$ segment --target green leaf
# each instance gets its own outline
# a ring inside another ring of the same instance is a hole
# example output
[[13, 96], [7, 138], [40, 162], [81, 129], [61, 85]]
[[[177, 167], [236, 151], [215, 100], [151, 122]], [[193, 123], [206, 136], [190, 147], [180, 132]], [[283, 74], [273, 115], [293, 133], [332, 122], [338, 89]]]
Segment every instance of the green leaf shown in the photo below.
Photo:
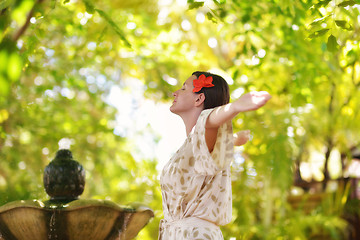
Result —
[[349, 30], [353, 30], [353, 28], [347, 21], [343, 20], [335, 20], [335, 22], [337, 26], [343, 28], [341, 29]]
[[189, 6], [189, 10], [192, 9], [194, 9], [202, 7], [204, 4], [204, 2], [200, 2], [188, 1]]
[[6, 10], [2, 10], [2, 14], [0, 14], [0, 37], [2, 32], [3, 34], [9, 26], [11, 22], [11, 18], [8, 13], [9, 13], [8, 9], [4, 9]]
[[6, 51], [0, 51], [0, 63], [1, 63], [0, 66], [0, 75], [3, 72], [5, 72], [7, 68], [7, 64], [3, 64], [4, 63], [7, 63], [8, 61], [7, 57], [8, 58], [7, 54], [8, 55]]
[[236, 80], [239, 74], [239, 70], [238, 69], [236, 70], [235, 71], [233, 74], [232, 78], [235, 80]]
[[328, 5], [329, 2], [331, 2], [331, 0], [322, 0], [324, 1], [320, 1], [316, 4], [315, 5], [316, 8], [324, 7]]
[[103, 30], [101, 32], [99, 36], [97, 41], [99, 45], [101, 42], [102, 42], [106, 32], [107, 32], [108, 27], [106, 25]]
[[329, 14], [331, 15], [323, 16], [325, 17], [315, 19], [310, 25], [313, 26], [319, 25], [320, 24], [325, 20], [333, 14]]
[[335, 20], [336, 25], [340, 27], [344, 28], [347, 22], [348, 21], [342, 20]]
[[22, 25], [26, 22], [27, 13], [34, 7], [34, 2], [30, 0], [24, 0], [22, 1], [18, 1], [20, 2], [19, 5], [13, 7], [15, 8], [11, 11], [11, 18], [17, 22], [17, 24]]
[[335, 52], [337, 50], [338, 46], [338, 44], [336, 40], [336, 37], [331, 34], [328, 39], [327, 46], [328, 51]]
[[52, 9], [55, 9], [56, 5], [57, 1], [56, 3], [56, 0], [52, 0], [50, 5]]
[[346, 55], [346, 65], [344, 66], [347, 66], [354, 65], [356, 62], [358, 58], [356, 51], [354, 51], [353, 49], [349, 51]]
[[213, 14], [214, 16], [219, 17], [219, 15], [215, 10], [211, 9], [210, 10]]
[[14, 82], [18, 80], [21, 74], [22, 69], [23, 65], [21, 57], [16, 53], [12, 53], [9, 58], [7, 73], [10, 79]]
[[0, 0], [0, 11], [6, 8], [11, 5], [14, 0]]
[[5, 96], [5, 97], [8, 96], [9, 90], [10, 86], [9, 88], [9, 84], [7, 80], [0, 75], [0, 95]]
[[213, 0], [214, 3], [218, 5], [225, 4], [226, 2], [226, 0]]
[[327, 29], [322, 29], [313, 33], [310, 35], [309, 34], [309, 38], [314, 38], [322, 36], [328, 32], [329, 30], [329, 28], [325, 28]]
[[104, 20], [108, 22], [108, 23], [111, 27], [123, 41], [127, 47], [131, 47], [131, 45], [126, 38], [125, 35], [114, 21], [103, 11], [99, 9], [95, 9]]
[[209, 12], [207, 14], [207, 18], [212, 21], [212, 22], [217, 23], [217, 19]]
[[338, 3], [338, 7], [342, 7], [351, 6], [355, 5], [357, 3], [353, 0], [347, 0], [349, 1], [345, 1], [339, 4]]
[[89, 14], [93, 14], [95, 11], [95, 7], [92, 2], [89, 1], [91, 0], [83, 0], [83, 4], [84, 3], [86, 8], [86, 12], [91, 13]]

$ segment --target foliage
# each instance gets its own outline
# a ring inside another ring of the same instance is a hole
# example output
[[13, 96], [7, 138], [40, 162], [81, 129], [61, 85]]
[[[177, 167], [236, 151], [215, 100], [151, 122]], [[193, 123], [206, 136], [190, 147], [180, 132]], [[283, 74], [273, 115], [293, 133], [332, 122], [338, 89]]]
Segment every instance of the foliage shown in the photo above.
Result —
[[108, 198], [118, 203], [143, 202], [155, 210], [156, 218], [140, 234], [140, 239], [156, 239], [158, 222], [161, 217], [161, 197], [155, 159], [144, 157], [140, 159], [135, 154], [140, 146], [129, 135], [116, 132], [117, 110], [105, 100], [114, 86], [130, 91], [130, 85], [141, 79], [145, 96], [157, 102], [169, 100], [171, 94], [192, 71], [210, 69], [223, 75], [229, 82], [234, 100], [246, 91], [267, 90], [274, 96], [267, 107], [256, 112], [240, 115], [234, 122], [234, 130], [251, 129], [254, 139], [244, 148], [238, 149], [233, 169], [234, 222], [222, 228], [226, 239], [236, 236], [242, 239], [306, 239], [320, 233], [334, 239], [342, 239], [345, 227], [339, 213], [331, 214], [321, 210], [305, 217], [304, 213], [291, 210], [287, 202], [294, 175], [302, 163], [309, 163], [315, 151], [321, 154], [322, 168], [314, 169], [309, 178], [326, 181], [341, 176], [342, 172], [332, 173], [329, 168], [330, 156], [337, 151], [346, 158], [334, 159], [344, 164], [351, 148], [359, 146], [359, 88], [360, 84], [359, 39], [359, 0], [296, 1], [292, 0], [223, 1], [167, 1], [115, 1], [75, 0], [53, 1], [31, 0], [0, 0], [0, 204], [18, 199], [45, 198], [41, 177], [43, 169], [53, 157], [60, 141], [70, 144], [74, 156], [87, 168], [87, 184], [83, 197]]

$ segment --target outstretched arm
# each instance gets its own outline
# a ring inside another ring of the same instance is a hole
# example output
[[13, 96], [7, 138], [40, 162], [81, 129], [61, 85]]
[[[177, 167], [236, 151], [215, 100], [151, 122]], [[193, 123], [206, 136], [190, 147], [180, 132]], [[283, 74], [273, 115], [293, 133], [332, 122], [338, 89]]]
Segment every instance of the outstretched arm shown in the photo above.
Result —
[[269, 99], [270, 101], [271, 96], [268, 92], [264, 91], [257, 92], [251, 92], [243, 95], [238, 99], [234, 102], [216, 108], [209, 116], [206, 124], [206, 128], [214, 128], [216, 129], [223, 124], [231, 120], [238, 114], [241, 112], [256, 110], [266, 104]]

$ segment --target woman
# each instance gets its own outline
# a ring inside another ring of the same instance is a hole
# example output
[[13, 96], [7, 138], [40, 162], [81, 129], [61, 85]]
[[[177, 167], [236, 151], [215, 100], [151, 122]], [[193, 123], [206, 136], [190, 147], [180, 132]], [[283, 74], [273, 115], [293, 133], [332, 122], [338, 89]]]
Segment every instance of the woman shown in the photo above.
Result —
[[253, 92], [245, 94], [233, 103], [229, 103], [229, 88], [225, 80], [220, 76], [205, 72], [194, 72], [184, 83], [182, 87], [173, 94], [174, 98], [170, 111], [180, 116], [185, 124], [187, 138], [184, 143], [165, 166], [161, 174], [161, 185], [163, 201], [164, 219], [160, 221], [159, 239], [164, 240], [206, 239], [215, 240], [224, 239], [219, 226], [229, 223], [231, 219], [232, 201], [230, 171], [230, 164], [233, 158], [233, 146], [243, 144], [246, 140], [247, 131], [233, 135], [231, 121], [239, 113], [258, 109], [266, 103], [271, 97], [267, 92]]

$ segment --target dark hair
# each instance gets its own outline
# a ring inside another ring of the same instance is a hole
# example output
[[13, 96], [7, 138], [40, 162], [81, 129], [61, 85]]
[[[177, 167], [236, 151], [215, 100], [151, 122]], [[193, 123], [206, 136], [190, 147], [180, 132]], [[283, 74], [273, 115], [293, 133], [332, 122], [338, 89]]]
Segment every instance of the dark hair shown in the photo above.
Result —
[[207, 72], [203, 72], [197, 71], [191, 74], [194, 75], [198, 78], [199, 78], [199, 76], [203, 74], [207, 77], [211, 76], [213, 78], [213, 82], [211, 82], [215, 85], [212, 87], [207, 88], [203, 88], [199, 91], [196, 93], [204, 93], [205, 97], [204, 105], [204, 109], [208, 109], [227, 104], [230, 100], [229, 89], [229, 87], [226, 81], [220, 76]]

